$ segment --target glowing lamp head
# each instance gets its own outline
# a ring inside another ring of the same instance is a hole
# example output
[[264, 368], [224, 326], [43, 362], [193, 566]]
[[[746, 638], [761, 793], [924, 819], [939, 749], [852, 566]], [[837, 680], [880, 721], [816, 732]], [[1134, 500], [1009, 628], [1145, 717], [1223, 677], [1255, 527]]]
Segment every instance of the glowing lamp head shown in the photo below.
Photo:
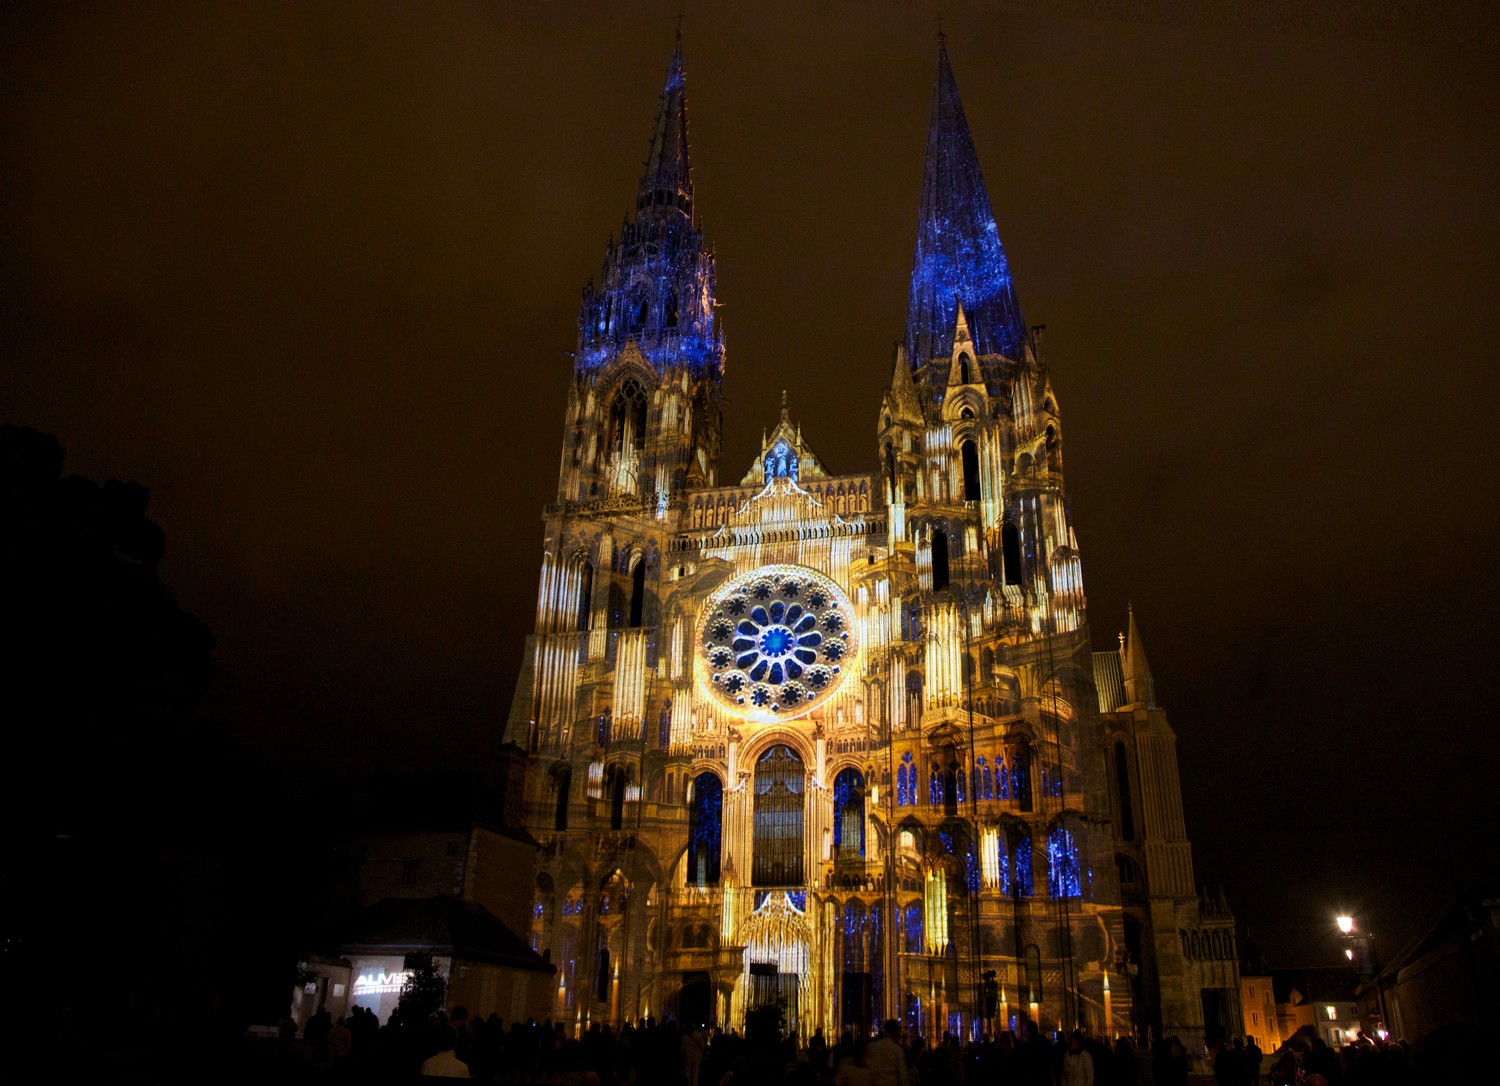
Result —
[[1354, 950], [1351, 948], [1346, 948], [1345, 953], [1346, 959], [1352, 961], [1354, 958]]
[[1354, 925], [1354, 921], [1352, 917], [1347, 915], [1342, 915], [1337, 918], [1337, 924], [1340, 932], [1347, 935], [1352, 932]]

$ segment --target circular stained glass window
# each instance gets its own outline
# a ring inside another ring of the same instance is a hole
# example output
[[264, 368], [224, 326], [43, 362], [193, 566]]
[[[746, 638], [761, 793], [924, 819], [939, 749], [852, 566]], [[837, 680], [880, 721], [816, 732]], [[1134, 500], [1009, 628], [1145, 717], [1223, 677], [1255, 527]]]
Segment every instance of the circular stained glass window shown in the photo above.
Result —
[[732, 578], [711, 595], [697, 629], [699, 665], [706, 687], [719, 702], [738, 716], [759, 721], [784, 720], [804, 715], [829, 698], [838, 687], [855, 654], [857, 625], [849, 599], [834, 582], [812, 569], [795, 565], [772, 565]]

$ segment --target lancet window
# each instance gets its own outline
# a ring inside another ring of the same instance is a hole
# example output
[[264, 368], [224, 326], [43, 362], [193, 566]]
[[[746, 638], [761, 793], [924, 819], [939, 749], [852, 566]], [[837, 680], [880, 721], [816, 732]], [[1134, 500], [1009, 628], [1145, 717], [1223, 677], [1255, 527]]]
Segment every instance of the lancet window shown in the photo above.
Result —
[[914, 805], [916, 801], [916, 768], [913, 762], [912, 754], [908, 751], [903, 754], [897, 770], [897, 805]]
[[776, 745], [767, 750], [758, 760], [754, 776], [755, 797], [754, 810], [752, 881], [753, 886], [779, 887], [800, 885], [804, 882], [803, 865], [804, 772], [802, 759], [786, 745]]
[[950, 584], [949, 561], [949, 544], [946, 532], [939, 530], [933, 530], [931, 538], [932, 586], [934, 591], [945, 590]]
[[960, 453], [963, 477], [964, 497], [966, 501], [979, 501], [981, 496], [979, 465], [976, 443], [971, 439], [967, 439], [960, 445]]
[[864, 795], [865, 782], [862, 773], [852, 768], [846, 768], [836, 776], [833, 789], [834, 805], [833, 842], [836, 855], [841, 859], [865, 856]]
[[1034, 892], [1034, 885], [1032, 863], [1032, 840], [1030, 835], [1024, 834], [1017, 837], [1013, 860], [1013, 885], [1017, 894], [1024, 897], [1032, 897]]
[[722, 828], [722, 802], [723, 786], [716, 774], [704, 771], [693, 780], [693, 796], [690, 814], [687, 881], [689, 885], [704, 887], [717, 885], [719, 881]]
[[1071, 832], [1060, 826], [1051, 831], [1048, 838], [1048, 881], [1049, 895], [1055, 899], [1081, 897], [1080, 865], [1075, 841]]
[[640, 450], [645, 443], [647, 423], [647, 395], [637, 379], [631, 378], [625, 381], [616, 393], [612, 402], [610, 417], [610, 437], [611, 447], [616, 453]]

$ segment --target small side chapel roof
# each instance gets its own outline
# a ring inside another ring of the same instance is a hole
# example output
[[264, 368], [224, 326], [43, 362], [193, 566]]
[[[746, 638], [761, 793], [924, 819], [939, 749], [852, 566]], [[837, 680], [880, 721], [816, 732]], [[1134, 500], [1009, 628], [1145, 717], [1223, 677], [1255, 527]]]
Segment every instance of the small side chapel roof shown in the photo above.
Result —
[[765, 481], [765, 459], [780, 440], [784, 441], [798, 460], [798, 478], [827, 478], [829, 474], [815, 454], [803, 441], [799, 425], [794, 425], [790, 420], [786, 393], [783, 389], [780, 421], [768, 435], [763, 435], [762, 446], [741, 482], [741, 486], [760, 485]]

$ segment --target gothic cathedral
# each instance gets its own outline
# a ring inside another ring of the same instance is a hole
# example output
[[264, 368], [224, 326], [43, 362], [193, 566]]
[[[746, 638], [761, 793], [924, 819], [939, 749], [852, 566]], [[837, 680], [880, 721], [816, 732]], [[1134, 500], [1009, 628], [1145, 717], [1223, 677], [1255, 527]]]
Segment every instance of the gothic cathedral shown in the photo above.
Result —
[[680, 41], [671, 62], [634, 211], [607, 247], [600, 279], [584, 288], [555, 503], [547, 507], [539, 597], [506, 736], [528, 753], [524, 812], [539, 847], [531, 941], [557, 968], [552, 1015], [579, 1027], [658, 1016], [743, 1029], [748, 1011], [775, 1004], [798, 1033], [872, 1027], [893, 1016], [928, 1037], [1016, 1027], [1020, 1021], [1100, 1032], [1236, 1032], [1239, 1015], [1232, 918], [1221, 900], [1199, 899], [1183, 823], [1174, 736], [1157, 704], [1134, 617], [1119, 651], [1091, 651], [1078, 545], [1065, 498], [1059, 401], [1024, 322], [949, 61], [940, 43], [906, 327], [874, 425], [869, 472], [831, 474], [785, 409], [743, 474], [720, 466], [724, 338], [715, 313], [715, 262], [695, 219]]

